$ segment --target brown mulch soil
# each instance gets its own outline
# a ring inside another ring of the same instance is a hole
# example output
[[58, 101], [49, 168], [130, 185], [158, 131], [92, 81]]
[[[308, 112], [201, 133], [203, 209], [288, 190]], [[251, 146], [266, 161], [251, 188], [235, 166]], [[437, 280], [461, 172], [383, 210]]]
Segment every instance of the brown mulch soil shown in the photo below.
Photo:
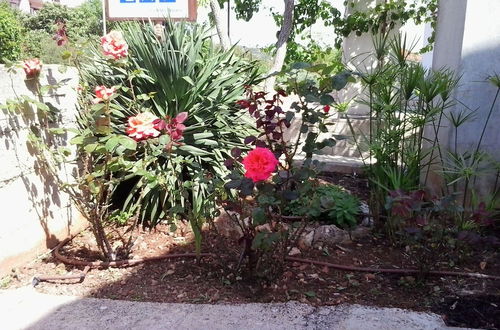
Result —
[[[231, 303], [300, 301], [314, 305], [335, 305], [343, 303], [352, 303], [376, 306], [405, 308], [420, 311], [433, 311], [442, 315], [449, 325], [500, 329], [499, 309], [500, 281], [458, 277], [417, 277], [340, 271], [315, 265], [287, 262], [281, 276], [270, 282], [247, 277], [236, 269], [241, 248], [237, 242], [219, 236], [212, 229], [204, 232], [203, 252], [215, 253], [217, 257], [207, 257], [198, 262], [194, 259], [168, 259], [125, 268], [93, 269], [82, 283], [72, 281], [38, 284], [37, 290], [44, 293], [143, 301], [189, 303]], [[394, 247], [383, 237], [372, 235], [361, 240], [326, 250], [310, 249], [301, 253], [298, 257], [360, 267], [399, 268], [416, 268], [414, 262], [402, 248]], [[171, 233], [169, 227], [163, 224], [151, 231], [137, 230], [133, 233], [136, 238], [131, 258], [164, 255], [172, 253], [194, 252], [192, 236], [186, 223]], [[0, 282], [3, 287], [17, 287], [29, 284], [34, 275], [63, 275], [80, 272], [83, 268], [63, 264], [49, 254], [35, 260], [23, 267], [15, 270]], [[452, 267], [444, 261], [438, 265], [439, 269], [500, 275], [500, 257], [497, 251], [473, 251]], [[85, 231], [62, 249], [61, 254], [85, 260], [95, 260], [97, 250], [90, 232]], [[113, 234], [117, 238], [124, 230], [120, 230]]]

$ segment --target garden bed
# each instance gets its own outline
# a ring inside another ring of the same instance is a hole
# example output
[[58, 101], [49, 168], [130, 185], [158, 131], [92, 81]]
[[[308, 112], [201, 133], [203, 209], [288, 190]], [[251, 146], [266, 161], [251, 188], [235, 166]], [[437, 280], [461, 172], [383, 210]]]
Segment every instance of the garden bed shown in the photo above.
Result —
[[[82, 284], [71, 281], [39, 284], [36, 289], [45, 293], [143, 301], [189, 303], [231, 303], [300, 301], [316, 305], [334, 305], [344, 303], [353, 303], [377, 306], [405, 308], [420, 311], [434, 311], [444, 316], [453, 325], [491, 328], [500, 327], [496, 305], [500, 296], [500, 285], [498, 281], [472, 278], [435, 276], [421, 279], [416, 276], [407, 276], [339, 271], [325, 267], [295, 262], [287, 262], [283, 275], [273, 282], [268, 282], [245, 278], [235, 271], [241, 247], [236, 243], [209, 230], [204, 233], [203, 252], [214, 253], [216, 257], [205, 257], [199, 263], [194, 259], [169, 259], [123, 268], [95, 269], [89, 272]], [[297, 257], [359, 267], [398, 268], [413, 268], [418, 267], [401, 248], [394, 247], [383, 237], [373, 235], [323, 251], [312, 249], [302, 252]], [[151, 231], [137, 229], [135, 233], [136, 241], [132, 250], [132, 258], [157, 256], [195, 251], [189, 225], [180, 225], [175, 233], [171, 233], [168, 226], [162, 225]], [[80, 272], [83, 268], [65, 265], [50, 255], [32, 261], [24, 267], [15, 270], [10, 277], [3, 280], [3, 287], [15, 287], [29, 284], [34, 275], [63, 275]], [[439, 269], [499, 275], [500, 263], [499, 254], [492, 251], [476, 251], [452, 268], [444, 259]], [[85, 260], [94, 260], [98, 254], [91, 232], [84, 232], [62, 248], [61, 254]], [[363, 179], [355, 180], [349, 176], [333, 176], [331, 180], [341, 184], [348, 182], [351, 190], [361, 197], [364, 193]]]
[[[353, 303], [376, 306], [397, 307], [423, 311], [432, 310], [460, 318], [458, 322], [464, 322], [465, 311], [471, 314], [465, 319], [478, 322], [482, 313], [485, 321], [474, 326], [492, 325], [494, 315], [483, 302], [474, 307], [456, 314], [450, 307], [457, 300], [469, 300], [468, 305], [485, 295], [496, 295], [497, 302], [500, 295], [500, 285], [498, 281], [453, 277], [434, 277], [423, 280], [414, 277], [338, 271], [322, 267], [299, 263], [288, 263], [284, 273], [275, 283], [258, 283], [241, 278], [234, 272], [238, 259], [239, 248], [235, 243], [207, 231], [205, 237], [203, 251], [217, 254], [217, 258], [204, 258], [199, 264], [193, 259], [184, 260], [180, 259], [146, 263], [134, 267], [93, 270], [89, 273], [83, 283], [73, 284], [61, 283], [41, 283], [36, 287], [40, 292], [58, 294], [142, 301], [189, 303], [228, 303], [301, 301], [316, 305], [334, 305], [344, 303]], [[408, 268], [414, 266], [400, 250], [391, 247], [385, 240], [371, 237], [328, 251], [309, 250], [302, 253], [301, 257], [346, 265]], [[168, 226], [162, 226], [151, 232], [137, 230], [139, 237], [133, 250], [133, 256], [156, 256], [171, 253], [190, 252], [194, 249], [191, 243], [184, 243], [183, 237], [190, 241], [190, 235], [175, 237], [170, 234]], [[63, 275], [69, 272], [75, 273], [84, 269], [65, 265], [49, 255], [15, 271], [8, 287], [14, 287], [29, 284], [33, 275]], [[85, 232], [63, 248], [64, 254], [91, 260], [96, 253], [91, 234]], [[452, 269], [493, 274], [500, 268], [499, 258], [492, 253], [483, 255], [481, 259], [470, 258], [469, 262]], [[486, 268], [482, 271], [478, 262], [488, 260]]]

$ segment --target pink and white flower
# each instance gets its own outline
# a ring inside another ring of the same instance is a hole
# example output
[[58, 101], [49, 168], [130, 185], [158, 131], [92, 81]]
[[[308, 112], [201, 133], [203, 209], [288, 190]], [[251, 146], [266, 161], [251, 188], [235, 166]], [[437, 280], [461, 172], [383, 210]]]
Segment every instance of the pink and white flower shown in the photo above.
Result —
[[104, 55], [112, 58], [116, 60], [123, 58], [128, 56], [128, 45], [123, 37], [122, 33], [119, 31], [113, 30], [101, 38], [101, 43]]
[[128, 122], [128, 126], [126, 132], [129, 136], [137, 141], [145, 140], [145, 139], [157, 137], [160, 135], [160, 131], [157, 128], [157, 123], [159, 119], [154, 114], [147, 112], [143, 112], [135, 116], [129, 117]]
[[102, 86], [97, 86], [95, 89], [95, 93], [96, 97], [93, 99], [93, 103], [96, 104], [104, 101], [105, 102], [109, 101], [111, 97], [115, 94], [116, 90], [116, 88], [115, 87], [107, 88], [106, 86], [100, 85]]

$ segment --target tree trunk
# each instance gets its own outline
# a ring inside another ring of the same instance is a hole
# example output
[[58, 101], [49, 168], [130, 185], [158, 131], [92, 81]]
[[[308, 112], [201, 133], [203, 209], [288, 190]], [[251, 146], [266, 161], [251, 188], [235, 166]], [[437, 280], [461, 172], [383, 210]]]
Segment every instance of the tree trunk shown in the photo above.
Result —
[[[293, 26], [294, 4], [294, 0], [284, 0], [285, 6], [283, 18], [283, 23], [279, 33], [278, 38], [276, 45], [276, 51], [272, 67], [268, 74], [270, 74], [281, 71], [283, 66], [286, 55], [287, 47], [287, 42], [289, 38], [292, 31]], [[265, 84], [265, 91], [272, 91], [276, 80], [275, 76], [270, 76], [272, 77], [267, 78]]]
[[217, 0], [210, 0], [210, 4], [211, 10], [215, 24], [220, 43], [222, 49], [225, 50], [229, 49], [230, 46], [230, 42], [227, 30], [226, 30], [225, 26], [222, 21], [221, 12], [219, 4]]

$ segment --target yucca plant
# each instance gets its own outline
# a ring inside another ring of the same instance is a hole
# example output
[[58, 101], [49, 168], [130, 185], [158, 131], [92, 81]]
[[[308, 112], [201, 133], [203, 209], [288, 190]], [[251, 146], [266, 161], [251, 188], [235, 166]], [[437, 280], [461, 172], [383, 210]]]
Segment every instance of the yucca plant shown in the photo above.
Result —
[[[119, 25], [129, 46], [129, 60], [121, 66], [111, 65], [95, 48], [90, 62], [82, 65], [82, 78], [86, 86], [119, 86], [122, 92], [113, 102], [114, 116], [111, 124], [113, 131], [125, 133], [126, 118], [148, 111], [160, 118], [173, 118], [180, 113], [187, 112], [188, 116], [182, 142], [166, 158], [160, 150], [153, 163], [141, 164], [140, 169], [120, 174], [128, 179], [129, 185], [121, 190], [126, 192], [124, 210], [137, 209], [136, 213], [143, 225], [153, 226], [163, 219], [179, 215], [190, 220], [195, 231], [200, 229], [200, 219], [212, 215], [216, 187], [228, 173], [223, 163], [234, 147], [245, 148], [242, 140], [253, 132], [250, 120], [234, 103], [244, 94], [244, 86], [258, 83], [257, 64], [235, 54], [234, 49], [224, 51], [212, 43], [205, 28], [195, 25], [167, 22], [164, 33], [156, 32], [151, 24], [127, 23]], [[148, 148], [138, 148], [135, 158], [140, 162]]]

